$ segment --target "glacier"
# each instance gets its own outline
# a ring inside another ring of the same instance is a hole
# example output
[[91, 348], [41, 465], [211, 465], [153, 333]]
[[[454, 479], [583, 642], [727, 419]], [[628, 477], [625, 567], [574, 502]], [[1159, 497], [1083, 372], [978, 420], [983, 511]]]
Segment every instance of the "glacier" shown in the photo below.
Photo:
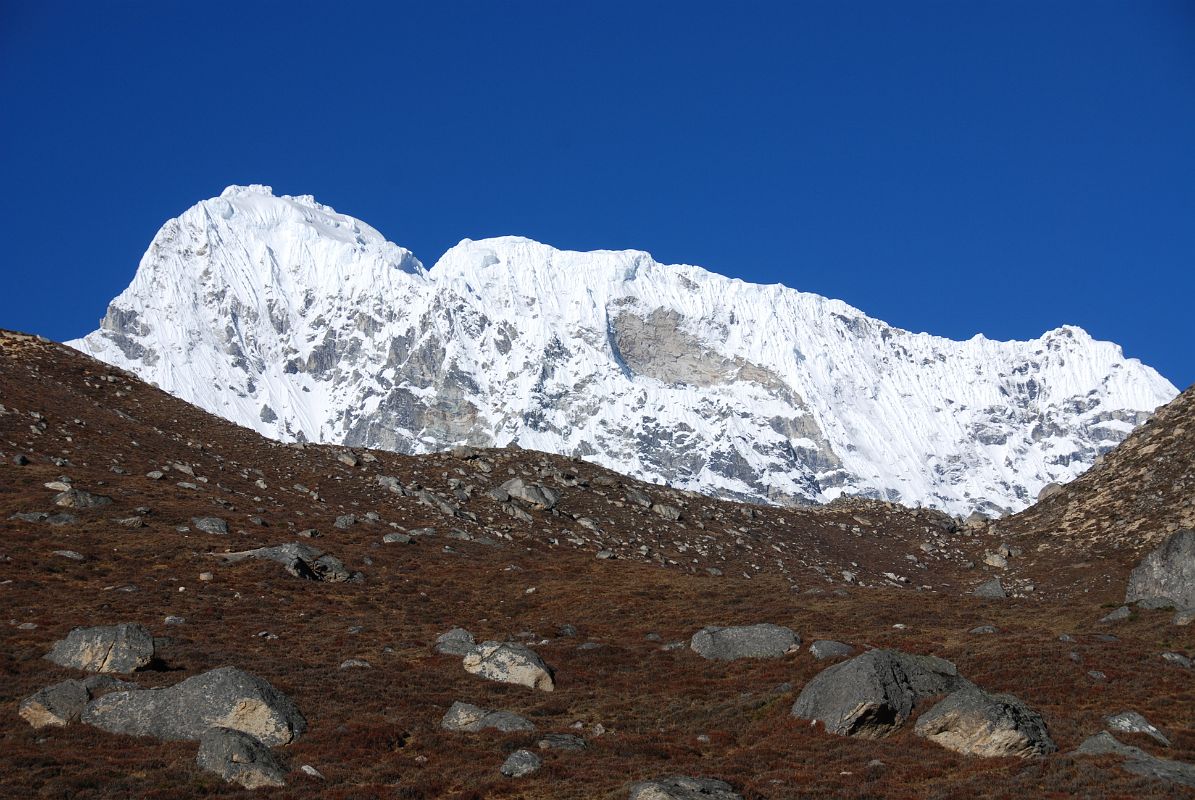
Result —
[[423, 454], [459, 444], [521, 447], [581, 457], [641, 479], [751, 503], [808, 504], [855, 494], [960, 514], [1013, 512], [1029, 505], [1044, 485], [1076, 478], [1178, 391], [1156, 371], [1074, 326], [1062, 326], [1030, 341], [954, 340], [897, 329], [842, 302], [778, 285], [756, 285], [687, 265], [663, 265], [641, 250], [569, 252], [520, 237], [463, 240], [430, 268], [370, 226], [305, 196], [275, 196], [270, 186], [233, 186], [161, 226], [127, 289], [112, 301], [97, 331], [67, 344], [147, 380], [192, 404], [278, 440], [322, 442]]

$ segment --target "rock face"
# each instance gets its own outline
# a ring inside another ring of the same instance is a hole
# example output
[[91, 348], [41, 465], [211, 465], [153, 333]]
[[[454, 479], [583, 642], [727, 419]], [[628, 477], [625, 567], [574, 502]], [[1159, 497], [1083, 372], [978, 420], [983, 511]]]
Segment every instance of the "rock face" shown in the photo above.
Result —
[[72, 346], [131, 371], [198, 406], [274, 438], [427, 453], [456, 445], [501, 446], [511, 443], [577, 456], [649, 481], [754, 502], [809, 503], [857, 494], [966, 514], [982, 508], [1024, 509], [1049, 482], [1068, 483], [1177, 391], [1157, 373], [1075, 327], [1061, 327], [1029, 342], [955, 341], [894, 328], [838, 301], [777, 286], [751, 285], [692, 266], [659, 264], [644, 251], [569, 253], [517, 236], [459, 243], [430, 269], [368, 225], [306, 197], [276, 197], [267, 186], [232, 187], [167, 222], [153, 239], [130, 286], [112, 302], [99, 329]]
[[306, 730], [307, 722], [292, 701], [265, 681], [233, 667], [223, 667], [197, 675], [169, 688], [115, 692], [92, 701], [81, 714], [83, 722], [110, 732], [139, 736], [150, 736], [166, 740], [198, 740], [210, 727], [226, 727], [246, 733], [268, 746], [286, 744], [298, 738]]
[[328, 582], [344, 582], [354, 579], [358, 575], [349, 571], [340, 560], [318, 549], [302, 543], [296, 542], [277, 546], [259, 548], [233, 553], [221, 554], [221, 558], [227, 563], [234, 563], [247, 559], [257, 559], [273, 561], [283, 565], [288, 574], [304, 579]]
[[1044, 755], [1057, 749], [1041, 716], [1011, 694], [991, 694], [973, 686], [953, 692], [918, 718], [915, 728], [917, 734], [953, 751], [969, 755], [992, 757], [1013, 756], [1027, 757]]
[[823, 723], [828, 732], [843, 735], [877, 738], [887, 735], [907, 720], [918, 700], [970, 686], [951, 662], [936, 657], [913, 655], [894, 650], [872, 650], [824, 670], [806, 685], [792, 707], [793, 716]]
[[800, 638], [789, 628], [772, 624], [764, 623], [746, 626], [722, 627], [711, 626], [704, 628], [693, 635], [690, 645], [692, 650], [707, 659], [724, 660], [734, 660], [744, 658], [776, 658], [784, 655], [792, 648], [800, 644]]
[[50, 726], [61, 727], [79, 719], [88, 701], [106, 692], [122, 688], [136, 688], [135, 684], [124, 682], [102, 675], [94, 675], [81, 680], [67, 680], [40, 690], [20, 703], [19, 715], [35, 728]]
[[505, 711], [492, 711], [467, 703], [455, 701], [441, 720], [440, 726], [445, 730], [475, 732], [491, 729], [504, 733], [534, 730], [534, 725], [521, 716]]
[[1124, 757], [1123, 769], [1131, 773], [1195, 788], [1195, 765], [1156, 757], [1138, 748], [1123, 744], [1107, 732], [1104, 731], [1085, 740], [1074, 753], [1078, 755], [1101, 755], [1110, 754]]
[[629, 800], [742, 800], [742, 796], [734, 791], [731, 785], [721, 780], [683, 776], [674, 776], [636, 783], [630, 790]]
[[115, 625], [73, 629], [66, 638], [57, 642], [45, 658], [61, 666], [75, 668], [91, 672], [116, 673], [128, 673], [149, 665], [154, 657], [155, 651], [153, 635], [144, 626], [133, 624]]
[[553, 673], [534, 651], [521, 644], [492, 641], [487, 641], [479, 645], [464, 656], [463, 665], [466, 671], [492, 681], [521, 685], [545, 691], [554, 691]]
[[1171, 601], [1179, 608], [1195, 608], [1195, 530], [1186, 529], [1175, 532], [1158, 548], [1146, 556], [1130, 575], [1125, 602], [1132, 602], [1149, 598], [1164, 598]]
[[218, 775], [226, 781], [238, 784], [248, 789], [284, 786], [286, 771], [269, 748], [253, 737], [239, 730], [222, 727], [213, 727], [203, 732], [199, 739], [199, 747], [196, 762], [200, 768]]

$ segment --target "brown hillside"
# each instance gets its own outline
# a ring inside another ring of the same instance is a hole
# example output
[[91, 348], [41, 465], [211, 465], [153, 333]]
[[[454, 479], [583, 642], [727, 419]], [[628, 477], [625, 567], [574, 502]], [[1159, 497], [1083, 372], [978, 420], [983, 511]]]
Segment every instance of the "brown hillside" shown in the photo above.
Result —
[[[1006, 530], [960, 531], [948, 517], [877, 503], [846, 503], [812, 511], [744, 506], [639, 483], [582, 461], [515, 449], [418, 456], [272, 443], [56, 343], [3, 332], [0, 348], [0, 797], [624, 798], [636, 780], [675, 774], [709, 775], [728, 781], [747, 798], [1175, 797], [1175, 785], [1129, 774], [1112, 757], [1075, 759], [1064, 754], [1101, 728], [1103, 715], [1133, 708], [1171, 735], [1168, 750], [1143, 736], [1120, 735], [1127, 742], [1166, 757], [1195, 762], [1193, 673], [1158, 658], [1165, 649], [1194, 655], [1193, 628], [1172, 626], [1168, 612], [1138, 611], [1109, 637], [1097, 621], [1124, 590], [1125, 554], [1093, 555], [1084, 566], [1016, 518], [1006, 528], [1025, 551], [1003, 571], [982, 564]], [[302, 740], [276, 751], [292, 770], [283, 789], [246, 792], [196, 768], [194, 743], [113, 736], [85, 725], [33, 730], [16, 714], [19, 701], [39, 688], [78, 674], [41, 658], [72, 626], [140, 622], [162, 639], [163, 667], [132, 676], [142, 686], [164, 686], [219, 665], [235, 665], [265, 678], [294, 699], [311, 726]], [[887, 739], [868, 741], [831, 737], [787, 713], [801, 687], [827, 665], [811, 658], [807, 643], [819, 638], [940, 655], [986, 689], [1013, 692], [1042, 713], [1062, 753], [1031, 761], [961, 757], [913, 735], [911, 724]], [[430, 647], [437, 635], [459, 624], [481, 639], [515, 639], [529, 643], [556, 671], [557, 691], [545, 693], [482, 681]], [[668, 648], [707, 624], [788, 624], [807, 646], [783, 659], [725, 663], [705, 661], [686, 647]], [[306, 540], [364, 574], [361, 583], [324, 584], [293, 578], [272, 562], [220, 563], [219, 553]], [[438, 721], [454, 699], [523, 714], [539, 728], [536, 734], [466, 734], [441, 731]], [[545, 768], [519, 781], [497, 771], [507, 754], [553, 732], [581, 734], [589, 743], [583, 752], [543, 751]], [[515, 476], [560, 492], [557, 508], [518, 516], [487, 493]], [[58, 509], [46, 484], [66, 477], [80, 489], [114, 498], [98, 509]], [[996, 574], [1017, 595], [1005, 601], [981, 601], [968, 590]], [[228, 522], [228, 535], [203, 534], [190, 520], [215, 515]], [[425, 528], [436, 531], [409, 544], [382, 544], [383, 534]], [[675, 521], [635, 503], [637, 492], [681, 512]], [[75, 519], [39, 520], [30, 513], [64, 511]], [[985, 622], [1000, 629], [994, 636], [967, 633]], [[339, 669], [351, 658], [368, 660], [370, 668]], [[302, 774], [301, 765], [314, 765], [326, 780]], [[393, 477], [404, 494], [382, 485]]]

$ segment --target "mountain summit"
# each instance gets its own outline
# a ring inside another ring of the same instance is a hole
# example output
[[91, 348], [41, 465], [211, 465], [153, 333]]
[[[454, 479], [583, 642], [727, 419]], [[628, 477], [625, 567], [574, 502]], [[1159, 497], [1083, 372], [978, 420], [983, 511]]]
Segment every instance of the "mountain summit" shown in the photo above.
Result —
[[1046, 483], [1073, 480], [1178, 392], [1154, 370], [1076, 327], [1064, 326], [1028, 342], [956, 341], [894, 328], [841, 302], [775, 285], [754, 285], [691, 266], [659, 264], [643, 251], [566, 252], [518, 236], [460, 242], [429, 269], [368, 225], [305, 196], [275, 196], [269, 186], [232, 187], [165, 223], [151, 243], [130, 286], [111, 303], [99, 330], [68, 344], [136, 374], [191, 403], [276, 439], [324, 442], [419, 453], [461, 444], [523, 447], [582, 457], [639, 478], [729, 498], [780, 503], [826, 502], [842, 495], [862, 495], [961, 513], [1024, 509]]

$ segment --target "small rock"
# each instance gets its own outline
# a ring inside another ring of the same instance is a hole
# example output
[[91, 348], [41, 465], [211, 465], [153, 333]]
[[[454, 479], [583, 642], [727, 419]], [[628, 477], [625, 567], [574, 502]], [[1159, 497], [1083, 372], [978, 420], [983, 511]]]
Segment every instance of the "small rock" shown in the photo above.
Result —
[[95, 508], [109, 505], [114, 501], [109, 497], [90, 493], [76, 489], [70, 489], [55, 496], [54, 501], [56, 506], [71, 508]]
[[542, 759], [534, 752], [524, 749], [513, 751], [500, 768], [501, 773], [507, 777], [518, 778], [532, 774], [542, 766]]
[[1108, 624], [1125, 620], [1131, 617], [1132, 613], [1128, 606], [1121, 606], [1103, 617], [1099, 620], [1101, 623]]
[[448, 655], [463, 656], [472, 651], [476, 645], [473, 634], [464, 628], [455, 628], [437, 637], [434, 647], [435, 652]]
[[199, 574], [198, 579], [203, 582], [211, 582], [214, 578], [214, 573], [206, 571]]
[[343, 670], [348, 669], [361, 668], [368, 669], [372, 666], [367, 660], [352, 658], [344, 661], [339, 665], [339, 669]]
[[1186, 656], [1176, 652], [1165, 652], [1160, 655], [1166, 661], [1187, 669], [1191, 669], [1193, 665], [1191, 660]]
[[325, 780], [324, 775], [317, 769], [314, 766], [305, 764], [300, 767], [300, 770], [305, 774], [313, 778], [321, 780]]
[[1111, 730], [1129, 733], [1141, 733], [1149, 736], [1167, 747], [1171, 746], [1170, 740], [1143, 716], [1136, 711], [1126, 711], [1105, 718], [1105, 722]]
[[337, 517], [334, 523], [334, 527], [342, 530], [347, 529], [356, 524], [357, 520], [354, 515], [342, 515]]
[[810, 654], [819, 661], [831, 659], [848, 657], [854, 652], [854, 648], [844, 643], [831, 640], [817, 640], [812, 643], [809, 648]]
[[970, 630], [969, 633], [979, 635], [995, 634], [998, 633], [998, 629], [992, 625], [988, 624], [984, 625], [978, 626]]
[[1007, 595], [1003, 587], [999, 578], [994, 578], [977, 586], [973, 591], [973, 595], [986, 599], [1005, 599]]
[[185, 617], [171, 615], [164, 618], [164, 624], [169, 625], [181, 625], [185, 624]]
[[413, 540], [411, 536], [407, 534], [398, 532], [392, 532], [384, 535], [382, 538], [382, 543], [389, 543], [410, 544]]
[[505, 733], [534, 730], [534, 725], [521, 716], [505, 711], [493, 711], [456, 700], [441, 719], [440, 725], [443, 729], [452, 731], [477, 732], [490, 729]]
[[586, 741], [582, 738], [578, 736], [570, 734], [547, 734], [537, 742], [537, 746], [541, 749], [552, 749], [568, 751], [579, 751], [584, 750], [587, 746]]
[[76, 551], [68, 550], [55, 550], [51, 554], [61, 557], [76, 561], [82, 561], [86, 560], [84, 556]]
[[207, 533], [219, 535], [226, 535], [228, 532], [228, 526], [225, 520], [218, 517], [212, 517], [195, 517], [191, 519], [192, 525], [197, 529]]

